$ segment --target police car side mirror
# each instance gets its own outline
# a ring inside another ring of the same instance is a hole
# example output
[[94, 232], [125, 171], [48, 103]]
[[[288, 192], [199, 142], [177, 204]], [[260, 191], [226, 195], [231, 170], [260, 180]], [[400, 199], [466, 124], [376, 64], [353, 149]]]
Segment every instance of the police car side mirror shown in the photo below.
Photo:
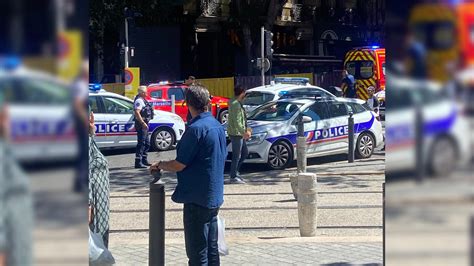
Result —
[[303, 116], [302, 118], [302, 122], [305, 123], [309, 123], [313, 121], [313, 119], [311, 117], [307, 116]]

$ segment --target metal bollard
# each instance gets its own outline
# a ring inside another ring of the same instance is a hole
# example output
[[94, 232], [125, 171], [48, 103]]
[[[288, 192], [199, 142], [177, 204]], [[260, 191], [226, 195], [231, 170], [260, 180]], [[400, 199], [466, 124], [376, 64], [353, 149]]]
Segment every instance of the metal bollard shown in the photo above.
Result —
[[163, 183], [156, 183], [162, 175], [158, 173], [154, 180], [150, 184], [149, 209], [149, 265], [152, 266], [160, 265], [164, 265], [165, 261], [165, 192]]
[[470, 221], [470, 265], [473, 266], [474, 266], [474, 216], [471, 216]]
[[300, 234], [303, 237], [312, 237], [316, 235], [317, 223], [317, 181], [316, 174], [312, 173], [300, 173], [298, 176], [298, 218], [299, 222]]
[[351, 112], [349, 113], [348, 124], [348, 135], [349, 133], [348, 140], [348, 161], [349, 163], [353, 163], [354, 161], [354, 122], [353, 113]]
[[386, 182], [382, 183], [382, 197], [383, 205], [382, 203], [383, 209], [382, 208], [383, 230], [383, 264], [381, 265], [386, 265], [385, 262], [386, 249], [385, 232], [386, 232], [385, 227], [385, 210], [386, 206], [385, 201], [385, 183]]
[[175, 95], [171, 95], [171, 111], [172, 113], [176, 113], [175, 108], [176, 103], [175, 99]]
[[416, 146], [415, 144], [416, 166], [416, 179], [419, 183], [423, 182], [425, 174], [424, 160], [423, 149], [423, 141], [424, 143], [423, 136], [423, 117], [422, 108], [418, 105], [416, 109], [415, 126], [415, 140]]
[[306, 171], [307, 166], [306, 145], [306, 138], [304, 132], [304, 123], [302, 118], [302, 114], [298, 117], [297, 128], [298, 126], [297, 149], [297, 173], [305, 173]]

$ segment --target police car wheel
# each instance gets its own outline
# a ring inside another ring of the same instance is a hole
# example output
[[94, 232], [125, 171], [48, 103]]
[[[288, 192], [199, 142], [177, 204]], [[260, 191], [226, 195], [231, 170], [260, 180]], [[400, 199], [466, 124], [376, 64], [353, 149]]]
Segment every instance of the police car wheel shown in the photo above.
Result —
[[365, 159], [371, 157], [373, 153], [375, 146], [374, 138], [369, 134], [367, 133], [362, 133], [358, 138], [356, 145], [355, 154], [357, 159]]
[[228, 120], [228, 114], [229, 116], [228, 110], [225, 110], [221, 111], [221, 112], [219, 116], [219, 122], [222, 124], [226, 123]]
[[174, 134], [170, 129], [164, 128], [158, 128], [152, 135], [151, 142], [154, 150], [163, 151], [169, 150], [175, 143], [175, 138]]
[[454, 169], [456, 165], [457, 157], [457, 151], [455, 145], [452, 140], [446, 138], [442, 138], [435, 141], [432, 147], [428, 164], [428, 170], [431, 175], [436, 176], [445, 176], [450, 174]]
[[293, 155], [290, 146], [286, 143], [282, 141], [278, 141], [272, 145], [269, 151], [268, 160], [267, 164], [271, 169], [275, 170], [279, 170], [284, 169], [289, 166], [293, 159]]

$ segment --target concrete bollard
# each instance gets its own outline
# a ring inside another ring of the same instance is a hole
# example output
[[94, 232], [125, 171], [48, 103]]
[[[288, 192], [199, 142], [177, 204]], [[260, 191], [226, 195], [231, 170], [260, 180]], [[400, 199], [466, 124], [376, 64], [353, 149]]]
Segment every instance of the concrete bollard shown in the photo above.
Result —
[[317, 181], [316, 174], [312, 173], [300, 173], [298, 176], [298, 215], [300, 231], [300, 235], [303, 237], [311, 237], [316, 236], [317, 222]]
[[293, 195], [296, 200], [298, 199], [297, 195], [298, 191], [298, 174], [294, 173], [290, 173], [289, 175], [291, 187]]
[[305, 173], [307, 168], [307, 164], [306, 147], [306, 137], [298, 137], [297, 140], [297, 173]]

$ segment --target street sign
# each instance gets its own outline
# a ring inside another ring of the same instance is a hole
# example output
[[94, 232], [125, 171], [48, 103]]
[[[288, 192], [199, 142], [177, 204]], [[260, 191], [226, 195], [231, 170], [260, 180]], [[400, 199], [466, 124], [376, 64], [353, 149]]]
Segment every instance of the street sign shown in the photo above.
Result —
[[[267, 72], [270, 68], [271, 64], [268, 58], [264, 58], [263, 63], [264, 72]], [[257, 58], [256, 64], [257, 62], [257, 67], [258, 69], [262, 69], [262, 60], [261, 58]]]

